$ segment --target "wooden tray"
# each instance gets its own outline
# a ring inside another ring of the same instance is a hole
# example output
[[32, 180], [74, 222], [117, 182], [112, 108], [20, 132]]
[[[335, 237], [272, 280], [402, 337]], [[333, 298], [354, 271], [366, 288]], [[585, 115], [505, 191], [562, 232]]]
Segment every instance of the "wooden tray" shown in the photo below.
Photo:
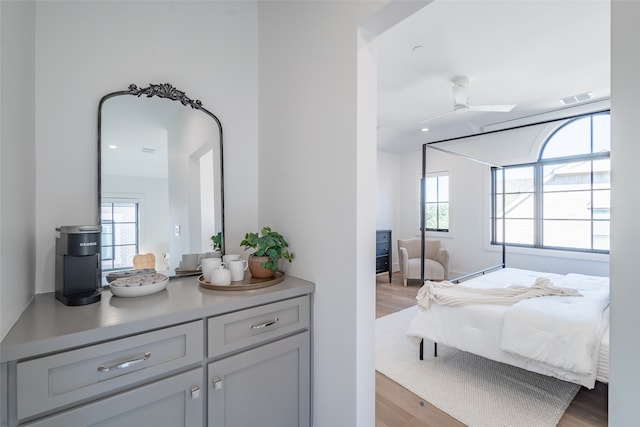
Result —
[[178, 267], [176, 268], [175, 269], [175, 275], [178, 276], [186, 276], [191, 275], [202, 274], [202, 272], [201, 268], [193, 269], [183, 269]]
[[247, 271], [242, 281], [231, 282], [231, 285], [215, 285], [205, 281], [202, 275], [198, 276], [198, 281], [201, 287], [209, 289], [224, 291], [237, 291], [257, 289], [276, 285], [284, 280], [284, 273], [280, 272], [276, 272], [274, 277], [265, 279], [253, 278]]

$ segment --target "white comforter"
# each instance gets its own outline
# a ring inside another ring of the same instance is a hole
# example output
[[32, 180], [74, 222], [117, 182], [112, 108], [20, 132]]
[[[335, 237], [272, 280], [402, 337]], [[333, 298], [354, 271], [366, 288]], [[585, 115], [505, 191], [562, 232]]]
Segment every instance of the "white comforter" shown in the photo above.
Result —
[[553, 283], [557, 287], [577, 289], [583, 296], [567, 296], [559, 297], [551, 296], [528, 299], [518, 302], [505, 311], [500, 346], [506, 352], [580, 374], [595, 374], [597, 369], [599, 344], [602, 333], [602, 315], [609, 302], [609, 278], [570, 274]]
[[[498, 361], [593, 388], [596, 380], [596, 368], [592, 363], [597, 362], [602, 339], [608, 328], [608, 278], [570, 274], [566, 276], [556, 274], [506, 268], [464, 282], [465, 286], [482, 289], [534, 283], [538, 277], [546, 277], [555, 285], [563, 287], [576, 287], [583, 296], [547, 296], [519, 302], [512, 306], [488, 304], [457, 307], [434, 304], [427, 310], [418, 310], [407, 330], [407, 334], [423, 338]], [[574, 303], [576, 299], [582, 299], [579, 305]]]

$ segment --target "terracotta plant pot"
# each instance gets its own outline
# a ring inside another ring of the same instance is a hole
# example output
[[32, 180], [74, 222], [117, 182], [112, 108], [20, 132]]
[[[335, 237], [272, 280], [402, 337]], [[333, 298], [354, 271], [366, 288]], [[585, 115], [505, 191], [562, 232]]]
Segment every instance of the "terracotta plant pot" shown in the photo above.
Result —
[[250, 255], [248, 261], [248, 267], [252, 277], [257, 278], [269, 278], [274, 277], [275, 273], [271, 270], [263, 267], [261, 264], [270, 260], [270, 258], [265, 256], [260, 257], [258, 256]]

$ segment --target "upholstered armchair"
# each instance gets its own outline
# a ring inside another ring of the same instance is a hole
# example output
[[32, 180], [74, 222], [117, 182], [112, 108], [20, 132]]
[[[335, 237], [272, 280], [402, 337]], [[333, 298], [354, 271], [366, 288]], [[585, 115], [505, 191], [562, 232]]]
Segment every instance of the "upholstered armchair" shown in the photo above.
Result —
[[[404, 286], [407, 286], [407, 279], [421, 279], [421, 238], [413, 238], [404, 240], [398, 240], [398, 251], [400, 263], [400, 272], [402, 276]], [[439, 240], [426, 240], [425, 245], [425, 280], [439, 281], [448, 279], [449, 269], [449, 251], [441, 247]]]

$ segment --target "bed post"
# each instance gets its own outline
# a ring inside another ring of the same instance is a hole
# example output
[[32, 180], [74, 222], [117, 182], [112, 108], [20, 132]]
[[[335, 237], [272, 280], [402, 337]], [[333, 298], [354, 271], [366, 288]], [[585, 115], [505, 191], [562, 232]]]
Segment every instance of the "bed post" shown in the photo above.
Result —
[[502, 187], [502, 249], [502, 268], [506, 268], [506, 199], [505, 176], [505, 172], [503, 167], [501, 167]]
[[423, 143], [422, 150], [422, 164], [420, 184], [420, 206], [419, 211], [420, 217], [419, 224], [421, 236], [421, 259], [420, 268], [421, 272], [420, 279], [421, 280], [420, 285], [423, 286], [425, 282], [425, 262], [426, 226], [426, 209], [425, 205], [426, 201], [426, 155], [427, 145]]
[[[424, 339], [421, 339], [419, 346], [419, 360], [424, 360]], [[437, 342], [434, 342], [434, 357], [438, 357], [437, 352]]]

